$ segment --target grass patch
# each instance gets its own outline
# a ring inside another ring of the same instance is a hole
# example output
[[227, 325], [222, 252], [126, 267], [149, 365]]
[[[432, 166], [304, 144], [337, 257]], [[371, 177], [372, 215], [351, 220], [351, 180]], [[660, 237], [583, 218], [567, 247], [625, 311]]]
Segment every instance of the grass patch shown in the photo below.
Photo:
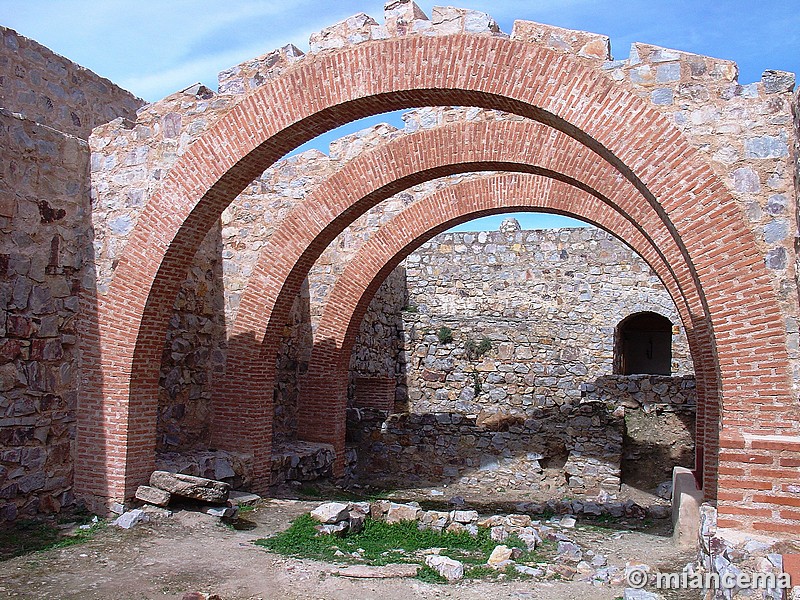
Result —
[[453, 334], [452, 329], [446, 326], [442, 325], [437, 332], [437, 337], [439, 341], [443, 344], [451, 344], [453, 341]]
[[[89, 540], [101, 529], [105, 527], [105, 523], [99, 522], [93, 525], [88, 529], [76, 529], [68, 534], [51, 523], [33, 520], [23, 520], [15, 523], [8, 528], [0, 530], [0, 562], [19, 556], [34, 552], [67, 547], [84, 543]], [[79, 522], [83, 519], [75, 519]]]
[[423, 564], [417, 573], [416, 578], [417, 579], [427, 583], [438, 584], [446, 584], [447, 580], [429, 566]]
[[[504, 571], [497, 571], [485, 566], [487, 559], [498, 543], [491, 540], [489, 530], [481, 527], [476, 537], [463, 533], [440, 533], [430, 530], [419, 530], [416, 521], [393, 524], [367, 519], [363, 532], [347, 535], [342, 538], [331, 535], [316, 536], [318, 523], [309, 515], [303, 515], [294, 521], [288, 529], [270, 538], [257, 540], [256, 544], [276, 553], [297, 557], [332, 562], [365, 564], [377, 566], [393, 563], [405, 563], [422, 564], [418, 577], [426, 581], [439, 582], [443, 581], [436, 572], [424, 565], [424, 550], [440, 548], [440, 554], [462, 562], [465, 566], [465, 576], [474, 579], [495, 578], [502, 574], [515, 578], [526, 578], [512, 567]], [[526, 550], [524, 543], [515, 536], [510, 536], [504, 545], [520, 548], [523, 552], [517, 563], [533, 562], [540, 560], [540, 556]], [[344, 554], [337, 556], [337, 551]]]

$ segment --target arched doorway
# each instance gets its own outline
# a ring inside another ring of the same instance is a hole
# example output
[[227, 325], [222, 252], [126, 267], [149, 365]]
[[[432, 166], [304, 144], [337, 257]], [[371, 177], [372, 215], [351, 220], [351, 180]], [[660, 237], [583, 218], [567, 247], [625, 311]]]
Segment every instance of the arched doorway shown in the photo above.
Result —
[[673, 324], [669, 319], [655, 312], [640, 312], [629, 316], [619, 322], [615, 330], [615, 344], [614, 373], [624, 375], [646, 374], [671, 376], [672, 344]]

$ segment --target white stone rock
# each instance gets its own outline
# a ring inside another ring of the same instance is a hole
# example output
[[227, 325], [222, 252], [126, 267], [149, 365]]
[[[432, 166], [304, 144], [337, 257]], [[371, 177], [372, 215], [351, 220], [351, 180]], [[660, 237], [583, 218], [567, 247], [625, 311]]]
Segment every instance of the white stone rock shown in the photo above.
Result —
[[311, 512], [311, 517], [323, 524], [332, 524], [349, 519], [349, 505], [345, 503], [331, 502], [322, 504]]
[[499, 545], [494, 548], [486, 563], [491, 566], [495, 566], [505, 562], [511, 559], [512, 555], [512, 549], [504, 545]]
[[564, 528], [574, 528], [576, 524], [576, 518], [569, 516], [565, 516], [560, 519], [559, 525]]
[[452, 511], [450, 516], [452, 521], [465, 524], [474, 523], [478, 520], [479, 516], [477, 511], [469, 511], [455, 510], [457, 511]]
[[133, 509], [135, 510], [128, 511], [119, 516], [113, 523], [115, 525], [124, 529], [129, 529], [140, 523], [144, 523], [149, 521], [149, 517], [145, 512], [140, 509]]
[[441, 576], [450, 581], [456, 581], [462, 579], [464, 574], [464, 567], [462, 563], [444, 556], [438, 555], [428, 555], [425, 560], [426, 565], [433, 569]]
[[234, 518], [238, 513], [238, 507], [207, 507], [201, 510], [208, 515], [220, 518]]
[[536, 568], [524, 565], [515, 564], [514, 567], [517, 572], [530, 576], [535, 577], [540, 577], [546, 573], [541, 569]]

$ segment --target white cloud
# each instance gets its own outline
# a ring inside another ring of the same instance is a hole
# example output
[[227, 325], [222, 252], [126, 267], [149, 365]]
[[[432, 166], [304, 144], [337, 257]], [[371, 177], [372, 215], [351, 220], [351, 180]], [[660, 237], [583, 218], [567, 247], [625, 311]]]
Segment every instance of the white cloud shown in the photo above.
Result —
[[[197, 81], [213, 86], [219, 71], [290, 42], [305, 49], [308, 34], [361, 11], [381, 20], [383, 0], [337, 0], [333, 3], [316, 0], [101, 0], [0, 0], [0, 21], [151, 101]], [[727, 0], [723, 3], [676, 0], [670, 4], [632, 0], [419, 0], [419, 4], [429, 16], [434, 4], [452, 4], [490, 13], [508, 33], [515, 19], [539, 21], [563, 27], [583, 29], [611, 35], [615, 57], [625, 58], [632, 41], [641, 41], [739, 61], [744, 80], [755, 80], [765, 68], [800, 70], [800, 15], [788, 0], [761, 0], [755, 5], [747, 0]]]

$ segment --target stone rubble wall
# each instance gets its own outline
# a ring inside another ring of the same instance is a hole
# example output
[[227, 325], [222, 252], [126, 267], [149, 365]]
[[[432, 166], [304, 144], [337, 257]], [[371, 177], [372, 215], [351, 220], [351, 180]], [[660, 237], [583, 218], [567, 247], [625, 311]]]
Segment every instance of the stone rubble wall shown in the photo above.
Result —
[[[537, 408], [575, 404], [581, 402], [581, 386], [613, 371], [615, 328], [627, 315], [652, 310], [673, 321], [672, 374], [683, 375], [693, 372], [685, 333], [669, 294], [644, 261], [610, 234], [595, 228], [525, 231], [512, 228], [507, 231], [441, 234], [410, 255], [405, 263], [409, 310], [404, 311], [406, 368], [405, 384], [409, 410], [416, 413], [458, 412], [475, 414], [508, 408], [512, 414], [531, 415]], [[487, 338], [491, 346], [484, 355], [469, 352]], [[452, 342], [443, 342], [438, 333], [444, 327], [452, 332]]]
[[[467, 415], [459, 412], [396, 413], [368, 408], [348, 408], [348, 445], [355, 455], [352, 477], [360, 482], [400, 486], [458, 484], [533, 493], [538, 496], [553, 497], [566, 494], [593, 495], [602, 490], [611, 493], [618, 492], [621, 481], [652, 491], [661, 482], [671, 480], [673, 465], [694, 466], [694, 377], [636, 376], [599, 377], [592, 385], [596, 393], [587, 394], [580, 404], [537, 407], [524, 414], [514, 414], [507, 407], [497, 408], [496, 412]], [[648, 477], [630, 469], [630, 460]], [[624, 384], [630, 389], [625, 393], [616, 388]]]
[[670, 377], [646, 375], [607, 375], [582, 385], [582, 402], [601, 402], [610, 407], [625, 407], [625, 431], [621, 466], [624, 482], [640, 489], [653, 489], [661, 482], [671, 480], [674, 465], [694, 469], [695, 425], [697, 400], [694, 376]]
[[[765, 536], [755, 535], [744, 535], [734, 531], [718, 527], [716, 508], [707, 503], [700, 506], [698, 540], [698, 552], [696, 562], [691, 564], [692, 572], [704, 577], [708, 575], [734, 581], [741, 576], [752, 578], [758, 574], [773, 574], [776, 578], [784, 574], [784, 558], [788, 555], [795, 555], [800, 552], [800, 544], [795, 540], [779, 540]], [[750, 598], [769, 600], [782, 600], [786, 598], [797, 598], [800, 589], [793, 580], [793, 586], [789, 590], [760, 585], [758, 589], [710, 589], [704, 597], [708, 600], [732, 600]]]
[[506, 416], [482, 422], [471, 416], [455, 413], [418, 414], [410, 413], [388, 415], [385, 410], [365, 409], [348, 409], [348, 440], [357, 453], [356, 478], [359, 482], [392, 486], [445, 485], [453, 483], [490, 488], [500, 487], [507, 491], [525, 491], [535, 495], [552, 497], [571, 493], [595, 495], [601, 490], [612, 493], [619, 491], [624, 426], [623, 413], [610, 411], [601, 403], [583, 405], [564, 411], [557, 408], [541, 408], [527, 418]]
[[91, 274], [84, 269], [91, 247], [88, 188], [88, 151], [86, 142], [0, 109], [0, 316], [0, 522], [41, 512], [57, 512], [61, 506], [72, 504], [72, 459], [79, 380], [79, 362], [76, 322], [79, 311], [79, 293], [83, 285], [91, 285]]
[[68, 134], [87, 139], [93, 128], [110, 121], [120, 116], [132, 121], [136, 120], [136, 111], [144, 104], [142, 100], [89, 70], [53, 52], [32, 39], [27, 38], [8, 28], [0, 26], [0, 106], [21, 113], [25, 118], [41, 123]]
[[93, 254], [89, 169], [90, 154], [87, 140], [92, 128], [118, 117], [133, 120], [143, 102], [123, 89], [10, 29], [0, 27], [0, 522], [54, 512], [74, 503], [72, 492], [76, 407], [80, 387], [79, 334], [77, 324], [80, 313], [92, 309], [91, 293], [81, 305], [81, 291], [94, 289], [94, 270], [88, 268]]

